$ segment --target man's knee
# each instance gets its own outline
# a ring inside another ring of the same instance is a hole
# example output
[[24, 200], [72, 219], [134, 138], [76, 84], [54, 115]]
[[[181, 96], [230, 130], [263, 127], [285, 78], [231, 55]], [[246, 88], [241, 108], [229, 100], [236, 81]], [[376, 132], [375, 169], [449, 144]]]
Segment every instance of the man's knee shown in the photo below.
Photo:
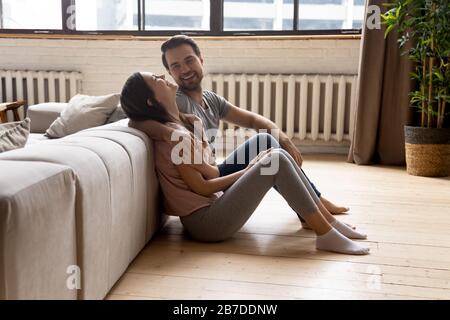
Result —
[[268, 133], [258, 133], [257, 136], [258, 141], [260, 145], [264, 144], [267, 148], [267, 149], [272, 148], [279, 148], [280, 146], [279, 142], [275, 138], [274, 136]]

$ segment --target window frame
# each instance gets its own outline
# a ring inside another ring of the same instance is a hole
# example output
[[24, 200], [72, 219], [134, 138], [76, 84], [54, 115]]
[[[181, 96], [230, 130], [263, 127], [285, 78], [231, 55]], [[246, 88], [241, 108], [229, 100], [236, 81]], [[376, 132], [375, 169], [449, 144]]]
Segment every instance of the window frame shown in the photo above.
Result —
[[[320, 36], [347, 35], [361, 35], [363, 29], [336, 29], [296, 30], [298, 27], [298, 12], [299, 0], [293, 0], [293, 7], [294, 12], [293, 21], [293, 30], [263, 30], [223, 31], [224, 11], [224, 0], [211, 0], [210, 9], [210, 30], [143, 30], [145, 25], [145, 0], [137, 0], [138, 10], [138, 30], [86, 30], [82, 31], [69, 29], [65, 23], [70, 16], [68, 10], [70, 6], [75, 5], [75, 0], [61, 0], [62, 18], [62, 29], [2, 29], [3, 20], [0, 18], [0, 34], [14, 34], [71, 35], [85, 36], [96, 35], [102, 35], [109, 36], [113, 35], [122, 36], [153, 37], [162, 36], [171, 36], [181, 34], [192, 36], [209, 36], [213, 37], [246, 36], [312, 36], [316, 35]], [[2, 13], [2, 4], [0, 0], [0, 17]]]

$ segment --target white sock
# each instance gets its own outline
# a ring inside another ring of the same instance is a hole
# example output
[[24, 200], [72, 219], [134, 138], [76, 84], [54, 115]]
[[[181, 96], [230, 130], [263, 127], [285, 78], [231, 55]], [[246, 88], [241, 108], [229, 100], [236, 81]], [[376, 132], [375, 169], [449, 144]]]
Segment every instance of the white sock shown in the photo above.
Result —
[[362, 246], [347, 238], [336, 230], [333, 227], [330, 231], [323, 235], [317, 237], [316, 244], [316, 248], [320, 250], [330, 251], [340, 253], [356, 255], [365, 255], [369, 253], [370, 249], [367, 247]]
[[358, 232], [350, 227], [348, 225], [337, 220], [330, 224], [338, 231], [345, 236], [351, 239], [367, 239], [367, 235], [362, 233]]

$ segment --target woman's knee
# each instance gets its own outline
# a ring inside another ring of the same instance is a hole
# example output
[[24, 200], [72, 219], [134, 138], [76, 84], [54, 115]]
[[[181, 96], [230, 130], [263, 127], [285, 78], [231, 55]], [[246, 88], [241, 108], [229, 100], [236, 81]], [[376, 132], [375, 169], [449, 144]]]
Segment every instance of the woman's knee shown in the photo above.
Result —
[[274, 148], [268, 153], [268, 157], [271, 164], [277, 163], [279, 166], [285, 166], [291, 163], [288, 156], [283, 149], [279, 148]]
[[271, 154], [275, 154], [280, 158], [284, 159], [288, 159], [288, 154], [284, 149], [280, 148], [273, 148], [271, 152]]
[[283, 149], [282, 148], [280, 152], [284, 154], [288, 159], [292, 159], [292, 157], [289, 152]]

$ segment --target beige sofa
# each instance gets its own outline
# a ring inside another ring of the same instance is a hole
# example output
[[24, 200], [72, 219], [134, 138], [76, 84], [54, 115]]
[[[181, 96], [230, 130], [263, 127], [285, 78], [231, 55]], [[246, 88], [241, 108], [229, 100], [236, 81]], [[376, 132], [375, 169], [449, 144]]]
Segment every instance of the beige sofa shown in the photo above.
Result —
[[[135, 257], [167, 219], [160, 211], [159, 188], [154, 169], [152, 141], [142, 132], [128, 127], [126, 119], [99, 127], [88, 129], [60, 139], [50, 140], [42, 136], [45, 130], [65, 106], [64, 104], [46, 104], [30, 107], [27, 115], [31, 118], [32, 132], [25, 148], [0, 154], [0, 299], [103, 299]], [[74, 289], [72, 284], [79, 284], [72, 275], [73, 266], [78, 266], [81, 274], [80, 289]]]

